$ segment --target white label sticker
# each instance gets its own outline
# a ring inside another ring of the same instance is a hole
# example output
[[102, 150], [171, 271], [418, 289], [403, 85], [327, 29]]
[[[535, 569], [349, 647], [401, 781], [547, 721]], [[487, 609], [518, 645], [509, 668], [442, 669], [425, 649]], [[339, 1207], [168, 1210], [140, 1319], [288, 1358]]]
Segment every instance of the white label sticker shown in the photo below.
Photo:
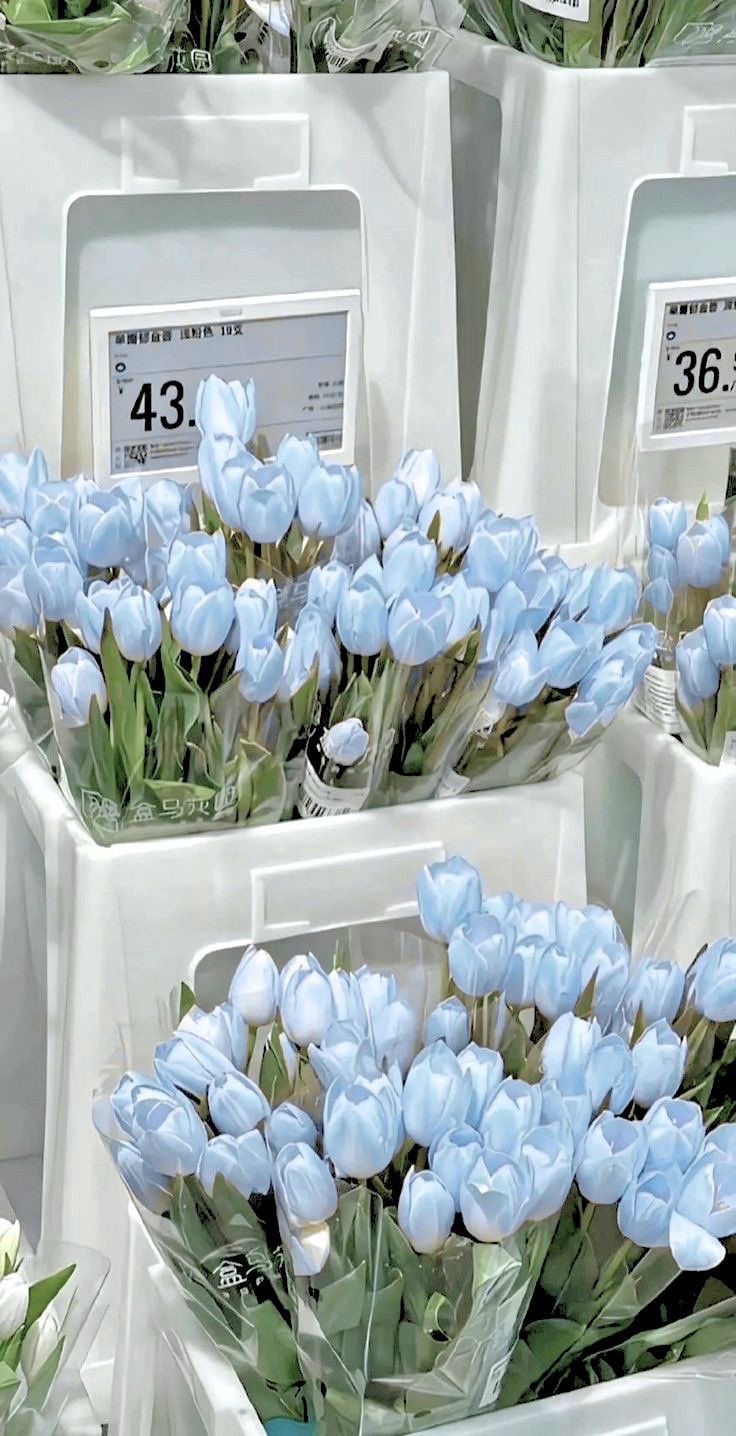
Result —
[[307, 760], [305, 771], [303, 790], [298, 803], [298, 814], [303, 818], [340, 815], [360, 811], [364, 806], [371, 790], [367, 787], [350, 789], [328, 785], [320, 779], [311, 763]]
[[576, 22], [585, 22], [589, 21], [590, 0], [522, 0], [528, 7], [553, 16], [560, 19]]
[[666, 669], [651, 665], [647, 670], [637, 696], [637, 706], [648, 718], [670, 734], [680, 734], [680, 722], [675, 700], [676, 688], [676, 670]]
[[640, 374], [637, 425], [639, 444], [645, 450], [733, 443], [736, 435], [736, 278], [650, 285]]
[[462, 793], [468, 785], [469, 779], [459, 774], [455, 770], [451, 770], [444, 775], [436, 794], [437, 798], [450, 798], [455, 797]]
[[723, 749], [720, 761], [720, 766], [732, 766], [736, 765], [736, 732], [727, 732], [725, 736]]

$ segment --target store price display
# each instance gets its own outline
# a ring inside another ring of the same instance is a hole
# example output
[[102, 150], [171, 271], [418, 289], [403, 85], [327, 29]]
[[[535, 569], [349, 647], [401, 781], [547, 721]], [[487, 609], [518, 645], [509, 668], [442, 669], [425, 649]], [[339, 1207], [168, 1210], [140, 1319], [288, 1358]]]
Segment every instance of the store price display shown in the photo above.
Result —
[[645, 450], [736, 443], [736, 278], [650, 285], [640, 380], [637, 430], [640, 447]]
[[93, 311], [91, 319], [95, 467], [98, 474], [114, 480], [131, 473], [190, 477], [196, 466], [200, 437], [195, 418], [196, 397], [200, 382], [215, 373], [227, 381], [253, 379], [256, 384], [259, 446], [273, 457], [287, 432], [303, 438], [311, 433], [330, 462], [353, 462], [360, 344], [360, 305], [357, 290], [337, 293], [154, 308]]

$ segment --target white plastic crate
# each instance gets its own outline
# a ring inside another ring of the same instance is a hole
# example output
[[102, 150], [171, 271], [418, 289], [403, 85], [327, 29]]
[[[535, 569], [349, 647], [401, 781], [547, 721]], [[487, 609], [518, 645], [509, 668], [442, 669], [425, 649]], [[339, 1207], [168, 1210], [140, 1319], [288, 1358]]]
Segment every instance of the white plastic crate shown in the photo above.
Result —
[[[637, 482], [632, 470], [635, 407], [648, 282], [729, 275], [734, 272], [732, 239], [736, 190], [727, 178], [736, 172], [736, 68], [725, 62], [640, 69], [564, 69], [462, 31], [447, 47], [440, 62], [451, 74], [458, 286], [461, 404], [464, 461], [492, 506], [510, 513], [534, 513], [546, 542], [578, 547], [578, 556], [616, 557], [626, 538], [627, 510]], [[675, 491], [678, 474], [685, 498], [708, 488], [709, 498], [724, 498], [729, 451], [719, 446], [687, 456], [649, 455], [644, 473], [649, 498]], [[605, 461], [599, 476], [605, 425]]]
[[434, 447], [450, 478], [460, 469], [448, 76], [430, 75], [294, 76], [149, 76], [133, 84], [125, 77], [77, 77], [72, 93], [66, 76], [4, 76], [0, 101], [0, 448], [42, 446], [54, 476], [92, 470], [89, 310], [358, 288], [364, 324], [355, 462], [378, 485], [409, 446]]
[[[459, 852], [477, 865], [489, 890], [511, 888], [526, 897], [582, 904], [586, 899], [582, 778], [575, 772], [543, 784], [343, 816], [100, 847], [92, 840], [39, 757], [30, 751], [11, 763], [18, 737], [8, 704], [0, 728], [0, 797], [16, 842], [34, 838], [26, 854], [26, 888], [36, 913], [46, 913], [48, 1019], [42, 1227], [47, 1240], [64, 1238], [105, 1252], [114, 1264], [108, 1292], [114, 1309], [123, 1248], [124, 1191], [90, 1121], [90, 1097], [106, 1064], [117, 1051], [129, 1066], [149, 1068], [153, 1049], [161, 1034], [161, 1008], [179, 981], [192, 976], [203, 953], [229, 948], [231, 968], [250, 940], [269, 946], [291, 943], [291, 952], [318, 942], [320, 933], [362, 923], [399, 922], [416, 914], [415, 881], [422, 865]], [[33, 955], [21, 945], [1, 953], [9, 983]], [[114, 1342], [114, 1327], [108, 1324], [107, 1346]]]
[[619, 717], [587, 760], [585, 770], [588, 875], [591, 897], [612, 906], [630, 935], [634, 956], [668, 957], [688, 966], [703, 945], [736, 931], [736, 769], [707, 764], [648, 719], [631, 708]]
[[[130, 1253], [125, 1325], [117, 1355], [110, 1436], [262, 1436], [263, 1428], [233, 1370], [187, 1308], [172, 1273], [158, 1257], [136, 1213], [130, 1208]], [[568, 1436], [573, 1429], [576, 1436], [689, 1436], [701, 1430], [712, 1436], [729, 1436], [733, 1429], [733, 1401], [736, 1356], [733, 1352], [610, 1382], [514, 1409], [432, 1428], [436, 1436], [540, 1436]]]

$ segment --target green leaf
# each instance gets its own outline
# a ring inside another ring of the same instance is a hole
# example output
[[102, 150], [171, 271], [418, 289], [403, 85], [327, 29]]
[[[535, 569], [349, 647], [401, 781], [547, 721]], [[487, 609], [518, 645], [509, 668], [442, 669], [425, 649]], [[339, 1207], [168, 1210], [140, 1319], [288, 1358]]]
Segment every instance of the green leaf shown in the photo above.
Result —
[[382, 1289], [368, 1294], [364, 1308], [370, 1308], [371, 1325], [366, 1324], [366, 1330], [370, 1329], [370, 1341], [368, 1349], [369, 1378], [374, 1379], [393, 1374], [396, 1361], [398, 1328], [402, 1305], [403, 1277], [401, 1272], [390, 1269], [382, 1274], [392, 1278]]
[[697, 521], [703, 521], [709, 518], [710, 512], [710, 505], [706, 494], [704, 491], [698, 503], [695, 516]]
[[440, 1292], [435, 1292], [428, 1301], [424, 1316], [422, 1325], [425, 1332], [436, 1339], [449, 1338], [454, 1332], [456, 1323], [454, 1310], [444, 1294]]
[[65, 1286], [75, 1271], [75, 1265], [72, 1264], [56, 1273], [42, 1279], [31, 1285], [29, 1292], [29, 1300], [25, 1325], [27, 1330], [41, 1316], [48, 1306]]
[[102, 714], [97, 700], [93, 697], [89, 712], [89, 726], [90, 746], [98, 787], [102, 796], [116, 802], [120, 801], [115, 768], [115, 755], [111, 740], [110, 731]]
[[194, 993], [186, 983], [182, 982], [180, 987], [178, 1009], [178, 1022], [180, 1022], [196, 1004], [196, 999]]
[[110, 614], [106, 613], [100, 653], [107, 692], [110, 716], [110, 734], [112, 745], [120, 763], [124, 777], [128, 785], [139, 781], [142, 776], [145, 744], [145, 736], [136, 705], [134, 684], [129, 677], [125, 661], [120, 654], [112, 632]]
[[185, 1179], [179, 1177], [174, 1181], [171, 1211], [171, 1215], [189, 1254], [197, 1264], [201, 1264], [212, 1255], [213, 1249], [217, 1244], [203, 1208], [199, 1206]]
[[349, 1273], [324, 1287], [320, 1294], [318, 1304], [318, 1318], [324, 1334], [330, 1337], [360, 1324], [365, 1296], [367, 1267], [364, 1260]]
[[294, 1333], [271, 1301], [266, 1301], [248, 1311], [258, 1339], [257, 1353], [254, 1364], [259, 1374], [273, 1385], [287, 1387], [295, 1385], [301, 1378]]
[[14, 1390], [20, 1384], [19, 1379], [13, 1369], [3, 1361], [0, 1361], [0, 1392], [5, 1392]]

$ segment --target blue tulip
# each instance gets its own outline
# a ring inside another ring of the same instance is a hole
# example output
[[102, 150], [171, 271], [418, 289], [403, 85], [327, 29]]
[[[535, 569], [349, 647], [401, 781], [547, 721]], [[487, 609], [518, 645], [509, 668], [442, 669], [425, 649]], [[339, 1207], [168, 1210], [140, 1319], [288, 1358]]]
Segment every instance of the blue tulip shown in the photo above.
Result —
[[703, 625], [708, 652], [713, 662], [723, 667], [733, 666], [736, 662], [736, 597], [729, 594], [710, 601], [705, 610]]
[[509, 1077], [503, 1080], [491, 1098], [482, 1117], [480, 1131], [486, 1146], [491, 1151], [511, 1156], [517, 1156], [524, 1138], [539, 1125], [542, 1118], [543, 1089], [539, 1083], [533, 1085], [521, 1080]]
[[656, 647], [656, 631], [650, 623], [630, 626], [605, 646], [601, 654], [582, 679], [576, 696], [568, 706], [565, 715], [567, 726], [576, 737], [583, 737], [598, 724], [606, 726], [631, 697], [652, 660]]
[[256, 1027], [271, 1023], [277, 1013], [280, 993], [280, 979], [277, 967], [269, 953], [252, 945], [247, 948], [240, 961], [231, 982], [228, 995], [230, 1004], [239, 1012], [246, 1023]]
[[[149, 1075], [128, 1070], [118, 1081], [109, 1099], [109, 1106], [114, 1116], [116, 1125], [128, 1136], [134, 1136], [134, 1124], [133, 1093], [139, 1088], [156, 1085]], [[98, 1108], [93, 1107], [93, 1121], [103, 1137], [107, 1136], [109, 1130], [105, 1124], [98, 1124], [97, 1117]], [[178, 1091], [173, 1085], [165, 1082], [160, 1084], [175, 1095]]]
[[227, 548], [224, 534], [219, 530], [213, 534], [196, 532], [184, 535], [172, 544], [168, 567], [168, 581], [173, 594], [178, 587], [193, 585], [206, 589], [222, 584], [227, 579]]
[[71, 510], [76, 499], [88, 496], [98, 491], [94, 481], [79, 476], [75, 479], [37, 484], [30, 483], [26, 492], [26, 503], [25, 520], [36, 538], [51, 536], [63, 539], [69, 534]]
[[474, 1128], [479, 1128], [489, 1102], [504, 1078], [503, 1060], [498, 1052], [472, 1042], [458, 1054], [458, 1063], [470, 1087], [470, 1102], [467, 1114], [467, 1123]]
[[323, 1117], [323, 1142], [325, 1153], [332, 1162], [338, 1174], [360, 1180], [375, 1176], [387, 1167], [403, 1142], [402, 1101], [389, 1076], [381, 1074], [373, 1077], [359, 1075], [352, 1081], [339, 1078], [332, 1083], [326, 1095]]
[[172, 1203], [173, 1187], [173, 1180], [159, 1173], [146, 1162], [135, 1146], [113, 1142], [110, 1147], [113, 1158], [123, 1180], [134, 1198], [144, 1207], [155, 1215], [162, 1215], [170, 1209]]
[[337, 1210], [338, 1194], [334, 1178], [328, 1166], [306, 1142], [289, 1143], [279, 1151], [274, 1160], [274, 1191], [276, 1198], [290, 1225], [295, 1228], [310, 1227], [327, 1221]]
[[391, 1071], [395, 1065], [403, 1076], [408, 1071], [416, 1051], [418, 1023], [415, 1012], [409, 1003], [398, 997], [383, 1006], [378, 1014], [371, 1012], [368, 1017], [378, 1066]]
[[685, 973], [676, 963], [666, 960], [658, 960], [644, 958], [632, 970], [623, 999], [624, 1014], [629, 1023], [634, 1023], [640, 1010], [647, 1026], [661, 1018], [670, 1023], [674, 1021], [679, 1011], [684, 991]]
[[466, 1047], [470, 1039], [470, 1014], [458, 998], [452, 997], [443, 1001], [428, 1014], [424, 1026], [424, 1042], [427, 1047], [440, 1040], [445, 1042], [449, 1049], [457, 1055]]
[[582, 617], [587, 611], [591, 588], [596, 569], [589, 565], [582, 565], [571, 570], [564, 599], [559, 616], [566, 619], [577, 619]]
[[159, 1080], [164, 1084], [169, 1083], [195, 1097], [204, 1097], [210, 1084], [214, 1077], [235, 1070], [232, 1064], [216, 1046], [192, 1033], [184, 1032], [157, 1046], [154, 1052], [154, 1069]]
[[66, 728], [79, 728], [88, 726], [92, 702], [96, 701], [100, 714], [106, 711], [108, 702], [106, 686], [100, 667], [92, 655], [81, 649], [73, 648], [63, 653], [51, 672], [51, 686], [58, 704], [62, 726]]
[[330, 1023], [319, 1046], [309, 1043], [308, 1053], [311, 1065], [325, 1091], [337, 1079], [353, 1082], [360, 1076], [371, 1078], [378, 1075], [379, 1070], [374, 1045], [365, 1027], [352, 1020], [338, 1020]]
[[713, 1022], [736, 1022], [736, 941], [729, 938], [721, 938], [700, 954], [689, 975], [689, 1000], [694, 1009]]
[[321, 739], [321, 748], [328, 759], [343, 767], [351, 766], [364, 758], [369, 747], [369, 736], [360, 720], [355, 718], [348, 718], [330, 727]]
[[398, 1203], [398, 1223], [416, 1252], [430, 1254], [439, 1252], [449, 1238], [454, 1222], [456, 1206], [454, 1199], [436, 1172], [424, 1170], [417, 1172], [412, 1167], [405, 1177]]
[[526, 600], [519, 586], [513, 581], [509, 581], [495, 594], [484, 629], [479, 659], [482, 664], [494, 663], [504, 651], [515, 633], [526, 624], [527, 611]]
[[444, 550], [461, 550], [466, 547], [475, 524], [480, 517], [484, 506], [480, 491], [475, 483], [457, 479], [437, 491], [422, 505], [418, 520], [419, 526], [426, 535], [435, 521], [439, 520], [439, 545]]
[[591, 1202], [607, 1205], [617, 1202], [637, 1178], [644, 1164], [647, 1148], [646, 1139], [641, 1123], [629, 1121], [608, 1111], [604, 1111], [596, 1118], [583, 1138], [576, 1169], [576, 1181], [582, 1196]]
[[591, 1059], [601, 1039], [600, 1028], [596, 1020], [589, 1021], [574, 1016], [572, 1011], [566, 1011], [555, 1020], [544, 1041], [541, 1057], [542, 1070], [546, 1078], [555, 1082], [563, 1095], [573, 1095], [582, 1090], [586, 1090], [586, 1074]]
[[[194, 584], [177, 586], [173, 595], [170, 617], [172, 635], [184, 650], [194, 655], [203, 656], [213, 654], [223, 647], [235, 620], [235, 606], [233, 592], [229, 583], [224, 582], [207, 589]], [[117, 613], [113, 614], [113, 628], [114, 632]]]
[[317, 1128], [308, 1113], [292, 1102], [285, 1102], [273, 1109], [265, 1124], [265, 1134], [270, 1151], [275, 1155], [285, 1146], [296, 1143], [302, 1143], [315, 1148], [317, 1139]]
[[705, 1135], [705, 1130], [702, 1110], [694, 1101], [665, 1097], [655, 1102], [646, 1113], [642, 1125], [647, 1144], [646, 1161], [646, 1170], [667, 1170], [674, 1166], [685, 1172], [699, 1155]]
[[380, 487], [374, 501], [374, 510], [381, 536], [385, 540], [404, 522], [414, 524], [418, 517], [419, 507], [415, 491], [407, 480], [396, 474]]
[[355, 468], [319, 463], [303, 481], [298, 496], [298, 517], [306, 535], [322, 538], [333, 537], [349, 529], [357, 517], [362, 498], [360, 475]]
[[500, 658], [493, 683], [492, 692], [498, 702], [515, 707], [523, 708], [532, 703], [547, 683], [549, 670], [541, 657], [535, 637], [530, 631], [523, 631], [516, 634]]
[[718, 1265], [727, 1253], [720, 1239], [733, 1236], [736, 1232], [736, 1172], [729, 1166], [724, 1166], [711, 1156], [699, 1160], [686, 1175], [670, 1219], [669, 1242], [673, 1257], [682, 1269], [700, 1271], [709, 1270]]
[[647, 1028], [632, 1050], [636, 1073], [635, 1101], [642, 1107], [651, 1107], [658, 1098], [673, 1096], [682, 1082], [687, 1056], [687, 1039], [679, 1037], [666, 1021], [659, 1020]]
[[430, 1168], [441, 1181], [451, 1197], [456, 1211], [460, 1211], [460, 1197], [462, 1186], [466, 1182], [483, 1151], [483, 1143], [478, 1133], [472, 1126], [461, 1124], [445, 1132], [432, 1144], [429, 1153]]
[[445, 943], [449, 942], [456, 929], [469, 917], [480, 912], [483, 900], [480, 876], [477, 869], [460, 857], [453, 857], [446, 861], [427, 865], [422, 870], [417, 881], [417, 894], [420, 922], [429, 936]]
[[29, 596], [25, 582], [26, 570], [15, 571], [7, 568], [0, 571], [0, 631], [9, 632], [16, 630], [29, 633], [34, 632], [38, 625], [40, 616], [39, 611]]
[[86, 592], [80, 591], [77, 596], [75, 610], [75, 620], [87, 648], [92, 652], [99, 654], [100, 650], [106, 613], [111, 613], [121, 593], [125, 591], [126, 579], [118, 578], [109, 582], [93, 580]]
[[622, 629], [632, 618], [639, 604], [641, 593], [639, 581], [631, 569], [613, 569], [604, 564], [595, 569], [590, 585], [586, 618], [590, 622], [600, 624], [607, 635]]
[[241, 1014], [229, 1000], [209, 1011], [205, 1011], [196, 1006], [192, 1007], [178, 1024], [177, 1033], [192, 1033], [214, 1046], [238, 1069], [244, 1068], [248, 1054], [248, 1028]]
[[293, 482], [289, 474], [274, 463], [253, 466], [244, 472], [238, 504], [238, 528], [242, 529], [253, 542], [263, 544], [279, 544], [292, 525], [296, 509], [296, 496]]
[[141, 1156], [156, 1171], [171, 1177], [193, 1175], [208, 1141], [207, 1129], [190, 1101], [178, 1093], [150, 1081], [134, 1088], [130, 1094], [130, 1108], [132, 1120], [132, 1134]]
[[74, 622], [77, 598], [83, 587], [83, 576], [76, 558], [64, 542], [48, 537], [35, 540], [31, 558], [25, 569], [24, 581], [27, 594], [32, 606], [44, 620]]
[[429, 662], [446, 649], [452, 614], [447, 603], [429, 592], [406, 590], [394, 602], [389, 610], [387, 630], [388, 642], [393, 655], [399, 663], [414, 666]]
[[97, 490], [90, 494], [76, 497], [71, 509], [70, 520], [71, 536], [80, 560], [89, 566], [102, 569], [119, 567], [127, 560], [133, 559], [142, 553], [145, 543], [142, 527], [137, 526], [134, 512], [127, 495], [119, 489]]
[[371, 656], [382, 651], [387, 641], [388, 611], [383, 593], [369, 577], [356, 577], [340, 598], [337, 610], [337, 630], [344, 647], [350, 652], [364, 656]]
[[314, 568], [309, 576], [307, 595], [307, 601], [320, 609], [327, 623], [333, 625], [339, 602], [350, 581], [350, 571], [345, 564], [332, 560], [328, 564]]
[[411, 449], [404, 453], [395, 475], [409, 485], [415, 497], [418, 511], [439, 488], [441, 481], [441, 472], [439, 462], [433, 451]]
[[481, 1156], [461, 1189], [460, 1202], [463, 1221], [469, 1233], [479, 1241], [488, 1243], [503, 1242], [523, 1225], [532, 1192], [532, 1177], [528, 1164], [517, 1161], [510, 1157], [486, 1151]]
[[244, 667], [253, 641], [261, 637], [274, 638], [278, 617], [278, 600], [275, 586], [272, 580], [251, 578], [245, 580], [236, 591], [234, 598], [238, 647], [235, 666], [237, 672]]
[[434, 584], [432, 592], [448, 604], [451, 615], [447, 638], [448, 647], [459, 642], [478, 626], [484, 631], [489, 621], [490, 613], [489, 594], [483, 589], [470, 587], [461, 573], [453, 576], [444, 576]]
[[629, 1106], [633, 1098], [636, 1082], [636, 1070], [628, 1044], [617, 1034], [609, 1033], [596, 1044], [588, 1059], [585, 1070], [585, 1083], [591, 1103], [592, 1110], [598, 1112], [604, 1104], [615, 1114], [621, 1113]]
[[732, 1165], [736, 1162], [736, 1123], [724, 1123], [711, 1131], [705, 1138], [702, 1148], [702, 1155], [712, 1154], [717, 1155], [719, 1159]]
[[[197, 459], [201, 489], [214, 506], [223, 523], [236, 530], [243, 529], [241, 509], [246, 476], [261, 467], [258, 460], [243, 444], [240, 439], [226, 436], [217, 438], [209, 434], [204, 436], [199, 446]], [[291, 479], [284, 474], [281, 496], [293, 499], [292, 518], [296, 502]], [[277, 498], [275, 505], [276, 512], [281, 513]]]
[[361, 503], [356, 516], [350, 527], [337, 535], [334, 541], [333, 558], [352, 568], [357, 568], [372, 556], [381, 552], [381, 535], [374, 511], [369, 501], [364, 499]]
[[550, 686], [562, 690], [573, 688], [577, 685], [602, 651], [604, 638], [604, 629], [602, 625], [590, 621], [562, 620], [551, 624], [539, 647], [540, 663], [548, 669], [547, 681]]
[[650, 543], [670, 551], [675, 551], [679, 538], [686, 531], [688, 519], [687, 507], [684, 503], [671, 501], [666, 498], [659, 498], [651, 505], [648, 515], [648, 534]]
[[569, 585], [571, 571], [566, 563], [556, 555], [543, 554], [539, 559], [532, 559], [524, 571], [517, 577], [517, 584], [526, 602], [526, 612], [521, 624], [530, 627], [536, 634], [559, 608], [565, 598]]
[[270, 1115], [270, 1106], [259, 1087], [242, 1073], [233, 1071], [220, 1074], [210, 1083], [207, 1096], [211, 1121], [218, 1133], [234, 1136], [239, 1136], [255, 1127]]
[[319, 465], [320, 459], [319, 449], [315, 438], [310, 435], [304, 440], [292, 435], [286, 435], [280, 442], [276, 456], [277, 465], [288, 472], [293, 482], [297, 497], [305, 480], [315, 467]]
[[298, 615], [295, 628], [293, 651], [287, 646], [284, 665], [284, 680], [281, 691], [283, 696], [285, 688], [288, 696], [300, 688], [316, 664], [318, 668], [318, 680], [320, 692], [324, 697], [333, 681], [339, 678], [341, 671], [341, 662], [337, 645], [330, 626], [325, 620], [320, 610], [311, 604], [307, 604]]
[[634, 1179], [626, 1189], [619, 1204], [617, 1217], [620, 1231], [626, 1238], [643, 1247], [667, 1247], [669, 1243], [669, 1227], [671, 1214], [682, 1186], [683, 1176], [677, 1167], [662, 1172], [644, 1173]]
[[720, 685], [720, 670], [708, 651], [704, 629], [700, 627], [685, 635], [676, 645], [675, 654], [677, 673], [677, 690], [678, 698], [682, 705], [691, 711], [696, 710], [703, 702], [717, 693]]
[[540, 1123], [545, 1126], [551, 1126], [561, 1133], [565, 1133], [576, 1154], [579, 1150], [592, 1118], [592, 1107], [586, 1090], [567, 1091], [562, 1093], [555, 1082], [549, 1080], [545, 1077], [540, 1084], [542, 1099]]
[[286, 1034], [297, 1047], [307, 1047], [310, 1043], [319, 1044], [336, 1016], [334, 999], [328, 976], [312, 953], [298, 955], [289, 961], [283, 971], [281, 979], [281, 1023]]
[[471, 1087], [454, 1054], [443, 1040], [437, 1040], [414, 1059], [405, 1081], [403, 1097], [404, 1124], [408, 1136], [420, 1145], [428, 1148], [445, 1131], [455, 1125], [465, 1122], [470, 1103]]
[[507, 582], [518, 579], [525, 570], [538, 547], [540, 537], [532, 518], [517, 519], [492, 515], [488, 520], [479, 522], [471, 535], [464, 564], [465, 575], [470, 584], [484, 587], [496, 594]]
[[522, 1009], [533, 1005], [537, 977], [542, 957], [549, 944], [544, 937], [533, 934], [516, 938], [513, 945], [504, 981], [504, 994], [507, 1005], [512, 1008]]
[[0, 569], [8, 569], [17, 572], [23, 568], [31, 555], [32, 543], [32, 531], [22, 519], [9, 519], [0, 523]]
[[679, 578], [676, 559], [673, 552], [663, 547], [653, 546], [649, 552], [647, 560], [647, 576], [651, 581], [664, 580], [674, 594], [679, 586]]
[[282, 683], [284, 671], [284, 653], [277, 641], [265, 635], [258, 635], [248, 645], [241, 644], [238, 655], [238, 665], [240, 674], [239, 687], [241, 693], [248, 702], [262, 704], [267, 702], [276, 696]]
[[565, 952], [555, 943], [551, 943], [543, 951], [539, 961], [534, 990], [534, 1001], [537, 1008], [548, 1020], [553, 1021], [563, 1014], [572, 1012], [583, 991], [581, 963], [575, 956]]
[[161, 609], [152, 595], [129, 580], [123, 579], [111, 610], [112, 629], [116, 644], [121, 654], [130, 661], [145, 662], [159, 650], [162, 636]]
[[488, 913], [477, 913], [464, 920], [451, 935], [448, 953], [450, 974], [456, 987], [466, 995], [475, 998], [502, 991], [511, 953], [512, 937], [510, 930]]
[[726, 522], [721, 514], [704, 521], [695, 522], [688, 531], [680, 536], [677, 542], [676, 554], [679, 578], [682, 585], [700, 588], [711, 588], [719, 582], [730, 554], [730, 533]]
[[531, 1175], [531, 1190], [525, 1216], [528, 1221], [542, 1221], [559, 1212], [567, 1199], [573, 1181], [574, 1163], [574, 1146], [572, 1134], [568, 1129], [539, 1126], [526, 1135], [521, 1144], [520, 1160], [527, 1165]]
[[251, 1130], [239, 1136], [221, 1135], [210, 1140], [201, 1156], [196, 1175], [206, 1193], [212, 1197], [217, 1176], [221, 1176], [247, 1200], [255, 1193], [265, 1195], [270, 1190], [272, 1178], [271, 1160], [262, 1131]]
[[657, 578], [648, 583], [644, 589], [642, 596], [642, 605], [649, 605], [661, 619], [668, 617], [672, 609], [674, 601], [674, 591], [665, 578]]
[[40, 449], [35, 448], [27, 460], [18, 453], [7, 453], [0, 456], [0, 517], [5, 518], [26, 518], [29, 499], [34, 490], [48, 482], [48, 472], [45, 459]]
[[397, 530], [386, 542], [383, 555], [383, 575], [384, 591], [387, 598], [395, 597], [407, 590], [429, 591], [434, 581], [438, 557], [436, 545], [418, 529], [407, 531]]
[[159, 479], [145, 489], [143, 507], [145, 535], [148, 544], [169, 548], [173, 542], [191, 529], [193, 502], [192, 490], [168, 479]]
[[201, 433], [218, 438], [227, 437], [236, 438], [246, 445], [254, 434], [256, 425], [255, 386], [252, 379], [244, 386], [238, 379], [229, 383], [213, 375], [199, 384], [195, 404], [195, 421]]

